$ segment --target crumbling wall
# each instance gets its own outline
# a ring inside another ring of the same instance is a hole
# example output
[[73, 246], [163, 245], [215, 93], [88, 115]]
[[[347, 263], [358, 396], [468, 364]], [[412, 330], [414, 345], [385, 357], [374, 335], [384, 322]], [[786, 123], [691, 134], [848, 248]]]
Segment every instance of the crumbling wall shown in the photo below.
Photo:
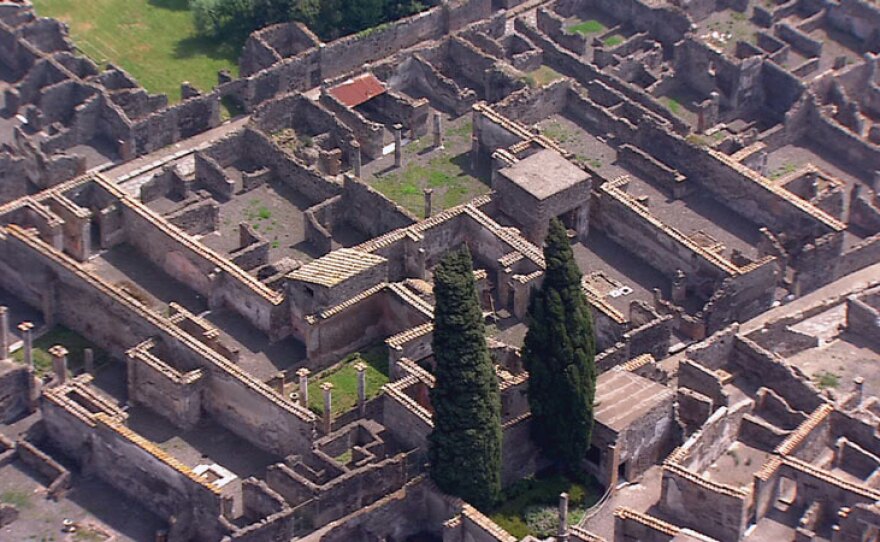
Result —
[[323, 176], [312, 168], [306, 166], [293, 156], [280, 149], [262, 132], [249, 128], [245, 132], [245, 143], [247, 147], [247, 154], [252, 161], [271, 168], [277, 179], [303, 195], [313, 203], [319, 202], [339, 194], [341, 190], [340, 185]]
[[346, 210], [342, 217], [345, 221], [372, 238], [382, 235], [392, 230], [409, 226], [415, 223], [418, 219], [405, 209], [395, 203], [365, 183], [352, 176], [346, 176], [343, 185], [341, 206]]
[[200, 421], [202, 403], [201, 399], [205, 373], [201, 369], [184, 374], [148, 353], [140, 355], [134, 354], [128, 362], [128, 392], [129, 400], [146, 406], [178, 427], [185, 430], [193, 427]]
[[121, 425], [100, 420], [94, 429], [93, 433], [90, 463], [97, 475], [123, 493], [131, 497], [159, 516], [167, 520], [173, 518], [182, 523], [174, 531], [182, 530], [207, 539], [220, 539], [223, 534], [219, 521], [221, 508], [219, 492], [208, 487], [206, 482], [198, 481], [188, 468], [175, 462], [157, 448]]
[[28, 381], [33, 378], [25, 365], [7, 360], [0, 360], [0, 422], [5, 423], [10, 423], [22, 415], [30, 409], [30, 399], [31, 387]]
[[722, 542], [734, 542], [740, 539], [748, 523], [750, 500], [746, 492], [710, 483], [681, 469], [664, 468], [662, 481], [661, 506], [665, 513], [670, 515], [680, 524], [697, 530]]
[[793, 408], [805, 412], [811, 412], [824, 402], [815, 386], [801, 373], [795, 368], [788, 365], [784, 360], [762, 348], [753, 341], [744, 337], [737, 337], [734, 344], [733, 365], [740, 371], [740, 375], [761, 383], [776, 392], [788, 402]]

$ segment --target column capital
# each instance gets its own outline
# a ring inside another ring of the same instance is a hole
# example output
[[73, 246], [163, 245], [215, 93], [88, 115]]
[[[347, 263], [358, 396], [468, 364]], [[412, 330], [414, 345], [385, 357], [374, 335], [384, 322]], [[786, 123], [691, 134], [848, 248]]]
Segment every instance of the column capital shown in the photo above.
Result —
[[66, 357], [70, 353], [64, 346], [60, 345], [53, 345], [48, 351], [53, 357], [60, 358]]

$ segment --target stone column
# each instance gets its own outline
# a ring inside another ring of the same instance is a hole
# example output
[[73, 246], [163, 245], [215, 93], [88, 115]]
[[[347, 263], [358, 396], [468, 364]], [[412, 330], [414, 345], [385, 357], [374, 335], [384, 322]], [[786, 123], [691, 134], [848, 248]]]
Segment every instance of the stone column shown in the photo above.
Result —
[[471, 149], [470, 155], [471, 161], [471, 166], [474, 171], [478, 170], [479, 164], [479, 150], [480, 148], [478, 135], [472, 134]]
[[360, 178], [361, 176], [362, 162], [361, 147], [358, 142], [352, 142], [351, 163], [354, 176]]
[[8, 359], [9, 355], [9, 321], [8, 308], [5, 306], [0, 306], [0, 360]]
[[321, 386], [323, 393], [323, 425], [324, 433], [328, 435], [331, 431], [332, 425], [332, 394], [333, 384], [329, 382], [325, 382]]
[[569, 501], [569, 497], [567, 493], [564, 492], [560, 494], [558, 507], [559, 509], [559, 528], [557, 538], [556, 537], [557, 542], [567, 542], [569, 538], [568, 515]]
[[443, 148], [442, 122], [442, 117], [441, 113], [435, 111], [433, 117], [433, 126], [434, 148]]
[[84, 367], [87, 374], [93, 375], [95, 374], [94, 357], [94, 352], [92, 348], [85, 348], [83, 353], [84, 357]]
[[35, 378], [35, 369], [33, 359], [33, 340], [32, 331], [34, 327], [33, 323], [26, 321], [21, 323], [17, 326], [21, 334], [23, 343], [23, 352], [24, 362], [27, 367], [28, 377], [27, 376], [28, 412], [35, 412], [38, 407], [41, 383]]
[[424, 217], [429, 218], [432, 214], [432, 209], [433, 189], [429, 188], [424, 188]]
[[686, 297], [686, 286], [687, 282], [685, 273], [681, 270], [677, 270], [672, 284], [671, 293], [672, 302], [678, 304], [682, 303]]
[[53, 369], [56, 379], [55, 384], [58, 385], [66, 384], [68, 359], [67, 360], [68, 351], [66, 348], [60, 345], [55, 345], [48, 350], [51, 355], [53, 360]]
[[308, 378], [310, 374], [310, 370], [304, 367], [299, 369], [296, 373], [299, 379], [299, 401], [301, 406], [308, 409]]
[[357, 372], [358, 384], [358, 399], [359, 417], [365, 417], [366, 411], [366, 373], [367, 365], [363, 362], [357, 362], [354, 366]]
[[402, 131], [403, 127], [399, 124], [395, 124], [393, 127], [394, 132], [395, 144], [394, 149], [395, 167], [398, 168], [402, 167]]
[[285, 382], [285, 375], [283, 372], [279, 372], [275, 375], [274, 379], [276, 390], [279, 394], [283, 396], [284, 392]]
[[855, 396], [856, 401], [856, 405], [860, 405], [863, 401], [863, 397], [864, 377], [858, 376], [853, 379], [856, 397]]
[[30, 369], [34, 368], [33, 362], [32, 337], [32, 331], [34, 327], [34, 323], [27, 321], [21, 323], [17, 326], [22, 335], [24, 362]]

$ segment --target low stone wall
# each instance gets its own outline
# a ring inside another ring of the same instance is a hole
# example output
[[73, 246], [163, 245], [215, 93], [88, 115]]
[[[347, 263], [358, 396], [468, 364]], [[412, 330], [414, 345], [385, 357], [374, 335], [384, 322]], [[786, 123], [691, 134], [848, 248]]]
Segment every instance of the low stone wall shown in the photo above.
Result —
[[824, 402], [815, 386], [798, 371], [787, 364], [784, 360], [762, 348], [749, 339], [742, 337], [737, 337], [735, 342], [732, 363], [735, 369], [739, 370], [742, 376], [746, 376], [765, 383], [771, 389], [784, 399], [792, 408], [805, 412], [811, 412]]
[[717, 374], [690, 360], [685, 360], [679, 365], [678, 377], [679, 387], [688, 388], [705, 396], [712, 400], [714, 406], [725, 406], [728, 402], [727, 394], [723, 391], [723, 387]]
[[233, 196], [236, 188], [234, 180], [226, 176], [222, 167], [213, 158], [198, 150], [194, 155], [195, 165], [195, 177], [197, 182], [211, 191], [213, 195], [222, 201], [229, 201]]
[[585, 55], [587, 48], [587, 38], [583, 35], [576, 33], [572, 33], [564, 30], [564, 20], [554, 13], [543, 7], [537, 9], [537, 19], [536, 17], [537, 28], [543, 32], [556, 42], [566, 49], [578, 55]]
[[740, 490], [709, 482], [682, 469], [664, 467], [660, 503], [661, 508], [683, 526], [689, 527], [723, 542], [734, 542], [741, 539], [748, 523], [750, 499], [746, 491]]
[[20, 440], [15, 443], [15, 449], [18, 457], [24, 464], [33, 469], [49, 480], [47, 495], [51, 498], [57, 498], [63, 494], [71, 485], [71, 473], [59, 463], [27, 441]]
[[880, 341], [880, 311], [854, 296], [846, 300], [846, 325], [848, 330], [871, 342], [876, 342]]
[[219, 205], [214, 201], [208, 200], [204, 200], [166, 215], [165, 219], [190, 235], [204, 235], [219, 230]]

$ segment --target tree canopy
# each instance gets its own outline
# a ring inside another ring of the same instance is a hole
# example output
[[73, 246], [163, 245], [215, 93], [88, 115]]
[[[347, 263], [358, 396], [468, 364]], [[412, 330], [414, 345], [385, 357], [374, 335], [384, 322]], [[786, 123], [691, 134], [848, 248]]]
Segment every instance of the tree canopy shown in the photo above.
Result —
[[217, 38], [242, 40], [251, 32], [268, 25], [284, 22], [297, 21], [305, 23], [323, 40], [330, 40], [422, 11], [429, 5], [428, 0], [359, 0], [355, 2], [350, 0], [189, 0], [197, 29], [201, 34]]
[[578, 268], [563, 224], [555, 218], [551, 223], [544, 249], [546, 268], [544, 282], [531, 298], [527, 319], [528, 328], [522, 353], [524, 364], [530, 375], [528, 386], [529, 401], [532, 415], [532, 437], [547, 456], [574, 471], [579, 466], [589, 447], [593, 423], [596, 372], [595, 361], [595, 339], [590, 310], [581, 285], [582, 275]]
[[429, 437], [429, 457], [432, 478], [441, 490], [460, 497], [480, 508], [490, 507], [499, 497], [501, 484], [501, 444], [500, 397], [497, 378], [486, 344], [483, 317], [477, 297], [470, 252], [465, 248], [449, 253], [435, 270], [434, 290], [436, 301], [434, 313], [433, 351], [436, 362], [435, 385], [430, 394], [433, 411], [434, 430]]

